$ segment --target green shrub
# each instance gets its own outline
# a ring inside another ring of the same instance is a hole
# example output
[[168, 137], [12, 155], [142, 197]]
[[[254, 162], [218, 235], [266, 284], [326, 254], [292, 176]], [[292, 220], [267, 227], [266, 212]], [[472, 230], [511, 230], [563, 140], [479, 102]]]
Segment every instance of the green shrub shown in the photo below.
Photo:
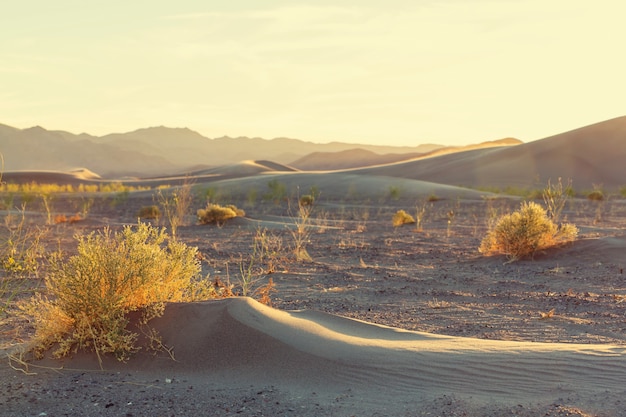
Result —
[[161, 217], [161, 212], [158, 206], [154, 205], [150, 205], [152, 206], [145, 206], [140, 209], [137, 216], [140, 218], [145, 219], [157, 219]]
[[273, 201], [277, 204], [282, 201], [286, 199], [287, 193], [287, 188], [285, 184], [280, 182], [275, 179], [268, 182], [269, 192], [266, 193], [263, 198], [267, 201]]
[[505, 254], [511, 262], [526, 257], [532, 257], [537, 251], [563, 243], [574, 240], [578, 232], [577, 228], [570, 224], [563, 224], [559, 227], [548, 218], [546, 211], [539, 204], [532, 202], [524, 202], [519, 210], [513, 213], [502, 216], [481, 242], [479, 252], [486, 254]]
[[407, 224], [415, 224], [416, 222], [414, 218], [410, 214], [403, 210], [398, 210], [394, 215], [392, 219], [393, 226], [396, 227], [401, 226]]
[[201, 224], [208, 224], [215, 223], [219, 225], [232, 218], [245, 216], [245, 211], [233, 205], [224, 206], [209, 203], [205, 209], [199, 209], [197, 212], [198, 219]]
[[112, 233], [107, 227], [103, 232], [78, 237], [78, 253], [66, 260], [59, 257], [51, 263], [49, 274], [45, 279], [46, 294], [33, 297], [26, 311], [34, 316], [36, 329], [35, 338], [35, 352], [40, 353], [56, 343], [58, 347], [53, 354], [58, 357], [67, 355], [80, 349], [94, 350], [99, 356], [110, 353], [122, 361], [139, 348], [135, 346], [137, 334], [127, 329], [129, 312], [140, 311], [144, 323], [162, 313], [165, 302], [197, 299], [198, 292], [203, 293], [203, 281], [198, 280], [201, 268], [197, 255], [197, 249], [171, 239], [164, 231], [140, 222], [137, 227], [126, 226], [121, 232]]

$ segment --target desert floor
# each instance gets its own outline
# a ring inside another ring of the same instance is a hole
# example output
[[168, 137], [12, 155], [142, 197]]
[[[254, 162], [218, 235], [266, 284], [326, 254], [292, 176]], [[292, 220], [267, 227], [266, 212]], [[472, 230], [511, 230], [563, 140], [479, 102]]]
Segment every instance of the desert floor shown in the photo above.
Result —
[[[315, 205], [306, 226], [305, 248], [311, 260], [295, 260], [292, 249], [294, 224], [303, 220], [285, 203], [231, 201], [246, 210], [246, 216], [219, 226], [195, 224], [193, 216], [177, 230], [179, 238], [202, 252], [204, 273], [214, 280], [233, 283], [237, 289], [240, 265], [249, 261], [255, 236], [264, 230], [275, 255], [254, 266], [259, 287], [271, 277], [275, 284], [271, 305], [282, 312], [297, 311], [285, 320], [308, 320], [321, 325], [335, 315], [400, 329], [454, 337], [459, 351], [443, 350], [412, 368], [386, 366], [386, 357], [370, 356], [384, 365], [369, 372], [326, 354], [316, 355], [314, 349], [290, 340], [268, 340], [252, 322], [242, 327], [229, 306], [214, 309], [233, 323], [219, 332], [250, 332], [241, 340], [219, 333], [207, 345], [201, 364], [157, 366], [149, 361], [116, 365], [102, 371], [80, 362], [21, 364], [4, 359], [0, 365], [0, 416], [172, 416], [176, 415], [327, 416], [626, 416], [626, 371], [626, 233], [626, 199], [611, 199], [600, 202], [570, 199], [563, 214], [580, 229], [578, 241], [522, 261], [508, 263], [502, 256], [485, 257], [477, 251], [481, 240], [494, 218], [519, 207], [519, 199], [498, 197], [485, 199], [395, 200], [321, 202]], [[46, 246], [75, 250], [74, 234], [135, 223], [139, 208], [154, 203], [150, 193], [132, 193], [116, 205], [95, 201], [85, 219], [77, 223], [52, 225], [46, 236]], [[518, 360], [525, 385], [515, 389], [519, 375], [505, 367], [525, 353], [500, 358], [497, 347], [471, 349], [475, 341], [533, 342], [541, 348], [536, 361]], [[23, 318], [3, 317], [0, 332], [3, 352], [15, 351], [33, 329]], [[391, 217], [399, 208], [415, 215], [417, 206], [424, 209], [420, 225], [391, 226]], [[588, 352], [579, 370], [567, 369], [585, 349], [581, 344], [598, 350], [597, 358], [587, 362]], [[54, 211], [71, 214], [74, 207], [70, 196], [54, 200]], [[26, 213], [28, 221], [39, 226], [46, 220], [43, 211], [34, 209]], [[386, 340], [389, 329], [374, 326], [371, 341]], [[335, 326], [349, 330], [364, 323], [340, 320]], [[261, 309], [263, 320], [271, 321], [274, 314]], [[29, 286], [36, 286], [40, 280], [28, 277]], [[607, 383], [590, 383], [596, 375]], [[191, 212], [201, 207], [201, 202], [194, 202]]]

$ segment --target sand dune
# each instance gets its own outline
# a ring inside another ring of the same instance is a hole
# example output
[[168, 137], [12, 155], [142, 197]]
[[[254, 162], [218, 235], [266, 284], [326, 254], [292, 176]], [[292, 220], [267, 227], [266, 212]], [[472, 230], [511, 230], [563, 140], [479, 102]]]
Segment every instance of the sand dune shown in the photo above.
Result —
[[2, 174], [2, 181], [9, 183], [21, 184], [34, 182], [41, 184], [74, 184], [87, 183], [99, 180], [101, 176], [85, 168], [79, 169], [67, 172], [57, 171], [31, 170], [33, 171], [10, 171]]
[[[107, 369], [130, 369], [166, 373], [196, 373], [210, 379], [221, 371], [250, 381], [294, 385], [312, 391], [348, 386], [355, 390], [367, 390], [371, 399], [384, 397], [393, 392], [395, 402], [407, 396], [462, 392], [466, 395], [487, 399], [497, 396], [499, 402], [518, 402], [548, 400], [562, 395], [589, 394], [605, 391], [623, 391], [626, 378], [626, 346], [495, 341], [435, 335], [392, 328], [313, 311], [282, 311], [270, 308], [248, 298], [235, 298], [225, 300], [169, 305], [163, 317], [154, 320], [152, 324], [160, 333], [166, 345], [172, 347], [176, 362], [165, 355], [156, 357], [149, 353], [140, 353], [127, 364], [121, 365], [112, 360], [105, 363]], [[66, 367], [81, 368], [97, 366], [94, 355], [76, 357], [66, 363]]]
[[269, 172], [291, 172], [296, 171], [294, 168], [270, 161], [266, 161], [262, 160], [258, 161], [252, 160], [246, 160], [233, 164], [221, 165], [219, 166], [192, 172], [190, 175], [193, 177], [210, 175], [222, 178], [234, 178], [252, 176]]
[[416, 179], [447, 184], [468, 186], [531, 187], [543, 184], [550, 178], [555, 182], [557, 178], [572, 179], [574, 188], [591, 189], [595, 184], [614, 189], [624, 185], [626, 181], [626, 117], [621, 117], [518, 146], [472, 150], [378, 167], [374, 167], [353, 171], [358, 174], [381, 175]]

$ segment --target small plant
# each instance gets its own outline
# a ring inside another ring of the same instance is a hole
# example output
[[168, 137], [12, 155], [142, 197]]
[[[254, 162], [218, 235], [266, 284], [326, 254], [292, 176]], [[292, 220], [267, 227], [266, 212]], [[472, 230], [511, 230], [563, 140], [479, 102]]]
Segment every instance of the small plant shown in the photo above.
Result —
[[548, 180], [547, 186], [543, 191], [542, 196], [547, 209], [547, 215], [549, 219], [558, 224], [565, 205], [572, 193], [571, 180], [569, 180], [567, 185], [564, 189], [561, 178], [558, 178], [558, 182], [555, 184], [551, 184], [550, 180]]
[[398, 200], [400, 197], [400, 191], [399, 187], [395, 186], [390, 186], [389, 189], [389, 196], [391, 200]]
[[294, 220], [295, 225], [295, 229], [290, 229], [293, 240], [293, 252], [297, 261], [311, 261], [312, 259], [306, 248], [310, 240], [310, 216], [314, 206], [299, 204], [297, 216]]
[[392, 223], [394, 227], [397, 227], [408, 224], [415, 224], [416, 222], [414, 218], [410, 214], [403, 210], [399, 210], [393, 215], [392, 219]]
[[169, 224], [171, 233], [175, 239], [178, 227], [185, 224], [185, 217], [187, 214], [192, 201], [192, 188], [190, 183], [186, 180], [183, 185], [174, 190], [166, 196], [160, 189], [157, 194], [157, 197]]
[[283, 241], [280, 235], [269, 233], [267, 229], [257, 229], [254, 239], [254, 252], [259, 253], [259, 262], [263, 265], [265, 274], [272, 274], [280, 267], [283, 260], [282, 251], [283, 253]]
[[154, 205], [149, 205], [151, 206], [147, 206], [141, 207], [137, 215], [137, 217], [141, 218], [142, 219], [154, 219], [158, 220], [161, 216], [161, 212], [158, 206]]
[[299, 198], [299, 205], [304, 206], [312, 206], [314, 203], [315, 199], [312, 195], [308, 194], [306, 195], [304, 195]]
[[40, 193], [40, 196], [46, 212], [47, 217], [47, 221], [46, 224], [50, 225], [52, 224], [51, 203], [53, 197], [51, 192], [47, 190], [43, 189]]
[[4, 220], [4, 227], [0, 228], [0, 267], [10, 274], [23, 276], [25, 275], [36, 274], [39, 268], [40, 260], [44, 252], [42, 240], [47, 232], [46, 229], [27, 227], [25, 219], [24, 210], [22, 209], [20, 218], [16, 221], [12, 215], [7, 215]]
[[485, 254], [505, 254], [511, 262], [527, 257], [532, 257], [537, 251], [576, 239], [578, 231], [574, 225], [568, 224], [562, 224], [558, 226], [548, 218], [546, 211], [538, 204], [534, 202], [524, 202], [519, 210], [513, 213], [502, 216], [497, 222], [495, 226], [482, 240], [479, 251]]
[[422, 231], [423, 229], [423, 223], [426, 216], [427, 209], [427, 205], [430, 200], [426, 200], [428, 201], [421, 204], [422, 205], [417, 205], [416, 208], [416, 227], [417, 231]]
[[221, 225], [228, 220], [237, 217], [241, 217], [245, 216], [245, 211], [233, 205], [224, 206], [209, 203], [205, 209], [199, 209], [197, 212], [198, 219], [201, 224], [214, 224]]
[[127, 329], [129, 321], [127, 314], [134, 311], [141, 311], [144, 324], [163, 312], [165, 302], [192, 300], [201, 288], [199, 277], [200, 267], [197, 255], [197, 249], [171, 239], [164, 231], [140, 222], [137, 227], [126, 227], [120, 232], [112, 233], [108, 228], [101, 232], [78, 237], [78, 254], [66, 260], [57, 255], [51, 264], [49, 273], [45, 280], [46, 294], [33, 297], [26, 308], [27, 313], [33, 316], [36, 328], [35, 341], [35, 353], [40, 353], [54, 344], [59, 345], [54, 355], [58, 357], [65, 356], [80, 349], [94, 350], [100, 359], [102, 354], [111, 353], [121, 360], [127, 359], [129, 355], [138, 349], [135, 345], [138, 335]]
[[451, 235], [452, 225], [456, 215], [455, 211], [451, 209], [446, 213], [447, 219], [447, 236], [450, 237]]

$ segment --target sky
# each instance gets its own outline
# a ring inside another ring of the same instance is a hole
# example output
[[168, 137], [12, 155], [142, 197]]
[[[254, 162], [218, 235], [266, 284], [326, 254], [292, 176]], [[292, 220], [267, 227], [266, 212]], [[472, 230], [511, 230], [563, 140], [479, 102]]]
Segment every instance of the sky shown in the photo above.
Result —
[[624, 52], [626, 5], [620, 0], [280, 0], [22, 0], [0, 5], [0, 123], [19, 128], [34, 126], [100, 136], [154, 126], [187, 127], [206, 136], [288, 137], [322, 143], [334, 141], [405, 146], [432, 143], [457, 146], [512, 136], [527, 142], [626, 114], [626, 60]]

